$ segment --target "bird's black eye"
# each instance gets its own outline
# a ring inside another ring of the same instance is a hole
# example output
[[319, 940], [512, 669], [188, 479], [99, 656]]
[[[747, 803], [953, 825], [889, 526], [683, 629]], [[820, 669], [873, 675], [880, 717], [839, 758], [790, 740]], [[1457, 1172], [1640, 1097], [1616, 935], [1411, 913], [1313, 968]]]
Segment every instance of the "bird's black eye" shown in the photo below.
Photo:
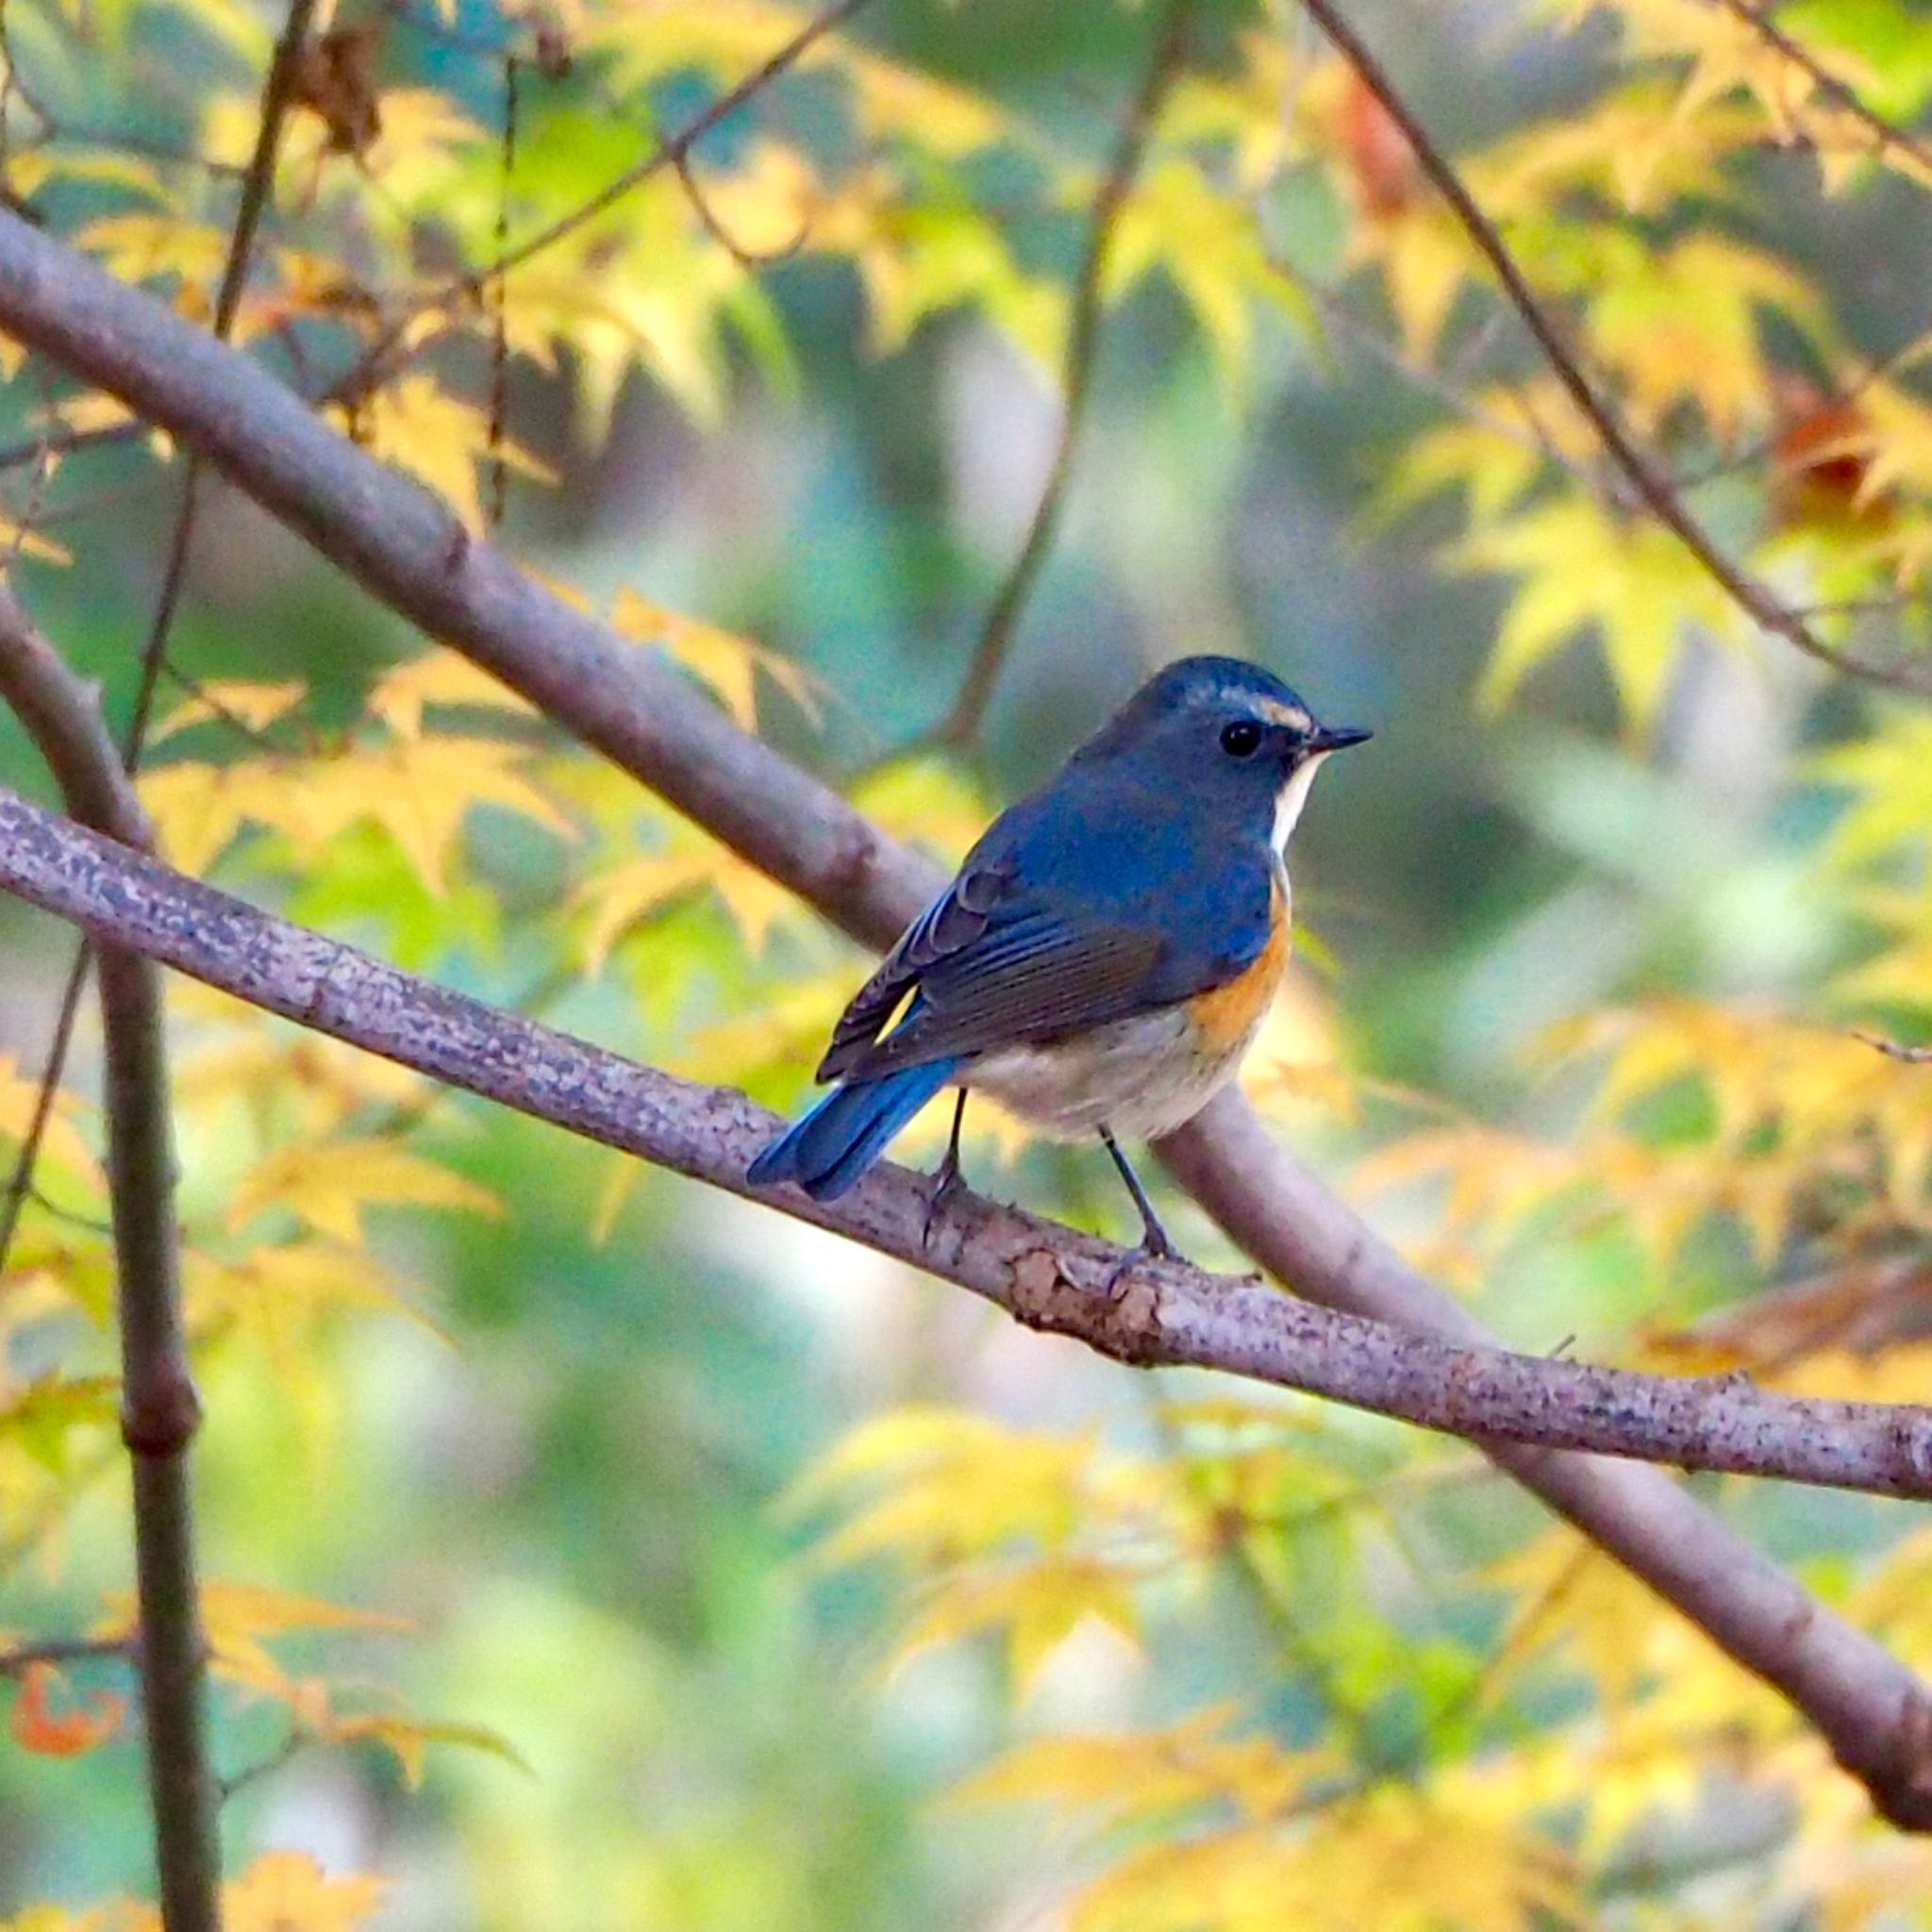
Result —
[[1259, 747], [1262, 737], [1261, 725], [1252, 721], [1242, 720], [1225, 725], [1220, 735], [1221, 747], [1230, 756], [1240, 758], [1251, 757]]

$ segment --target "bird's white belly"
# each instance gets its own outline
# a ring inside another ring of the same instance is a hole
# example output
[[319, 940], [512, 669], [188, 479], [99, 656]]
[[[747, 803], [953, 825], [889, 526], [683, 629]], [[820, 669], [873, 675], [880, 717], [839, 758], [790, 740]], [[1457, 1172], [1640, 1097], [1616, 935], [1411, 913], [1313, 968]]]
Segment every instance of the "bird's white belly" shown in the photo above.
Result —
[[1069, 1139], [1095, 1132], [1103, 1125], [1118, 1136], [1150, 1140], [1175, 1129], [1200, 1110], [1232, 1074], [1257, 1030], [1261, 1018], [1221, 1051], [1209, 1051], [1181, 1006], [1107, 1024], [1060, 1043], [1008, 1049], [985, 1056], [960, 1071], [958, 1084], [987, 1092], [1043, 1132]]

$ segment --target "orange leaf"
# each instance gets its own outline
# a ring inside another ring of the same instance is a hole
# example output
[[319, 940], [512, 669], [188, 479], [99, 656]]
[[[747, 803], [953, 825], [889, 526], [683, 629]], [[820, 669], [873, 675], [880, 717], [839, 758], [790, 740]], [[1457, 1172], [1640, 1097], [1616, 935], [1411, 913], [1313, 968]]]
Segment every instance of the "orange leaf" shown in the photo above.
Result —
[[50, 1693], [62, 1677], [49, 1663], [33, 1663], [25, 1671], [12, 1714], [11, 1730], [14, 1740], [25, 1749], [48, 1757], [75, 1757], [97, 1746], [118, 1732], [125, 1713], [125, 1700], [112, 1693], [102, 1693], [90, 1705], [78, 1704], [63, 1712], [53, 1709]]

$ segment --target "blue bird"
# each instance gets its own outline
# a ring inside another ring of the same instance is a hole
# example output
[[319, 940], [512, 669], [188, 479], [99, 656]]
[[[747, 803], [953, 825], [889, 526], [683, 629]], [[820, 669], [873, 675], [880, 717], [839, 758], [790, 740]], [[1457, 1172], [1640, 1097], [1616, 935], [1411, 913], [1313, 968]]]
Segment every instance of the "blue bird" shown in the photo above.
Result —
[[968, 1090], [986, 1091], [1048, 1134], [1100, 1137], [1133, 1196], [1143, 1224], [1142, 1253], [1169, 1257], [1176, 1252], [1117, 1137], [1158, 1138], [1189, 1121], [1236, 1071], [1277, 990], [1289, 957], [1291, 900], [1283, 856], [1318, 769], [1329, 754], [1367, 740], [1366, 729], [1322, 726], [1295, 692], [1268, 671], [1235, 658], [1198, 656], [1172, 663], [1148, 681], [1045, 785], [994, 820], [943, 893], [911, 924], [837, 1024], [816, 1076], [835, 1089], [758, 1156], [747, 1174], [756, 1185], [791, 1181], [820, 1201], [848, 1191], [926, 1102], [950, 1082], [960, 1089], [949, 1148], [935, 1177], [934, 1211], [958, 1182], [959, 1134]]

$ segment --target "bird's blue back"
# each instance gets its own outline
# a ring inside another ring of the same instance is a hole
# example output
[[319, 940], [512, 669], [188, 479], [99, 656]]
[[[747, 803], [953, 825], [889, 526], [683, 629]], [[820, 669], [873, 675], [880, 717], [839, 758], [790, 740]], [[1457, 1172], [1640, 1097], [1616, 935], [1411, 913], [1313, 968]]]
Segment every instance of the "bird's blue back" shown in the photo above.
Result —
[[1241, 826], [1218, 826], [1205, 848], [1201, 822], [1180, 790], [1141, 787], [1112, 767], [1088, 772], [1075, 765], [996, 820], [969, 856], [961, 873], [992, 866], [1010, 868], [1011, 878], [987, 938], [1020, 917], [1046, 914], [1072, 923], [1130, 927], [1158, 939], [1161, 948], [1140, 992], [1145, 1008], [1159, 1007], [1219, 985], [1257, 957], [1269, 939], [1274, 857], [1265, 841]]

